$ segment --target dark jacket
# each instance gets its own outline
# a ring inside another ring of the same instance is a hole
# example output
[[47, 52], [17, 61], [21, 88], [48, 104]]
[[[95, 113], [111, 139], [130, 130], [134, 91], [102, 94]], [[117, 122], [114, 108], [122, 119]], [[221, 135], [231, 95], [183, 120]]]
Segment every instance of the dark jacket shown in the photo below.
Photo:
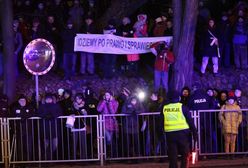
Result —
[[157, 51], [157, 55], [155, 61], [155, 70], [161, 71], [165, 71], [168, 72], [169, 70], [169, 65], [173, 63], [175, 59], [173, 53], [167, 49], [163, 47], [162, 48], [160, 43], [155, 43], [150, 47], [153, 48]]
[[66, 116], [70, 115], [72, 112], [72, 103], [73, 103], [71, 99], [72, 98], [67, 98], [69, 99], [64, 99], [59, 102], [60, 105], [63, 111], [63, 115]]
[[203, 90], [199, 89], [194, 92], [190, 98], [189, 103], [189, 109], [192, 110], [207, 110], [212, 108], [212, 101], [210, 99], [209, 95], [207, 95], [207, 93]]
[[[87, 115], [88, 110], [86, 106], [87, 105], [85, 105], [81, 107], [77, 107], [77, 106], [74, 101], [72, 109], [72, 114], [76, 116], [80, 116]], [[85, 118], [79, 117], [81, 118], [77, 118], [75, 119], [74, 128], [77, 129], [81, 129], [85, 127], [86, 125], [87, 118]]]
[[209, 29], [205, 30], [204, 34], [203, 32], [203, 38], [202, 36], [201, 40], [202, 38], [201, 45], [202, 56], [212, 57], [216, 57], [218, 56], [217, 53], [217, 47], [214, 43], [212, 46], [210, 45], [212, 41], [213, 36], [208, 32], [211, 32], [217, 39], [218, 37], [217, 31], [214, 27], [213, 29]]
[[83, 30], [82, 33], [87, 34], [96, 34], [97, 33], [95, 24], [93, 23], [89, 24], [91, 25], [84, 24], [86, 25], [81, 29]]
[[35, 110], [32, 106], [28, 104], [25, 106], [20, 106], [19, 103], [16, 103], [12, 109], [11, 112], [10, 117], [19, 117], [23, 119], [28, 119], [26, 118], [34, 117], [35, 115]]
[[40, 128], [42, 129], [41, 132], [43, 137], [44, 135], [44, 138], [49, 139], [50, 137], [50, 133], [52, 138], [56, 138], [57, 133], [60, 129], [59, 130], [60, 123], [57, 118], [58, 117], [63, 115], [61, 107], [58, 104], [50, 103], [49, 104], [45, 103], [46, 104], [41, 104], [38, 110], [38, 113], [41, 118], [42, 118]]
[[[29, 120], [28, 118], [36, 116], [35, 114], [35, 110], [32, 106], [28, 104], [25, 106], [20, 106], [19, 102], [15, 103], [11, 109], [11, 113], [9, 117], [18, 117], [22, 119], [18, 120], [11, 120], [10, 123], [11, 131], [13, 131], [17, 133], [18, 134], [27, 135], [28, 134], [30, 136], [34, 127], [32, 123], [35, 123], [31, 121], [33, 120]], [[17, 135], [19, 136], [21, 135]]]
[[246, 21], [242, 21], [244, 22], [237, 22], [234, 27], [233, 42], [235, 44], [239, 44], [243, 45], [247, 43], [247, 25]]
[[[133, 34], [134, 32], [131, 24], [126, 24], [128, 25], [121, 25], [119, 28], [119, 32], [117, 33], [121, 36], [126, 37], [133, 37], [134, 35]], [[127, 35], [122, 34], [124, 33], [127, 33]]]
[[229, 45], [232, 41], [232, 33], [231, 22], [230, 24], [229, 20], [223, 21], [223, 19], [220, 23], [218, 31], [219, 31], [219, 40], [218, 40], [221, 47], [224, 44], [228, 43]]
[[124, 114], [128, 114], [128, 116], [126, 116], [123, 125], [124, 123], [124, 132], [130, 134], [138, 133], [139, 131], [139, 125], [138, 114], [144, 112], [144, 108], [141, 102], [140, 102], [136, 97], [137, 101], [136, 105], [131, 104], [131, 101], [133, 97], [131, 97], [127, 99], [122, 108], [122, 113]]
[[69, 28], [65, 29], [62, 33], [63, 47], [64, 54], [65, 53], [74, 53], [74, 39], [76, 35], [76, 31], [72, 28], [73, 29], [67, 29]]
[[55, 23], [50, 24], [52, 23], [47, 23], [46, 27], [45, 31], [46, 29], [45, 34], [46, 38], [50, 43], [54, 45], [54, 47], [57, 47], [60, 42], [60, 40], [59, 31], [60, 33], [59, 28]]

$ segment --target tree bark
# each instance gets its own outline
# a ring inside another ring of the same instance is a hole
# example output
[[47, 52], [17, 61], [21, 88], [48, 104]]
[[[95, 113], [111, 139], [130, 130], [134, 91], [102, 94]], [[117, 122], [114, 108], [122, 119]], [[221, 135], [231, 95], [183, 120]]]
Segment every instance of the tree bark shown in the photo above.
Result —
[[[178, 7], [173, 6], [175, 10], [180, 10], [185, 12], [182, 16], [182, 24], [179, 26], [180, 23], [176, 23], [178, 24], [174, 29], [175, 36], [174, 48], [174, 52], [176, 59], [175, 58], [175, 63], [173, 69], [173, 81], [172, 79], [173, 84], [171, 85], [173, 90], [181, 91], [181, 89], [185, 86], [191, 86], [192, 82], [193, 70], [194, 50], [195, 36], [195, 32], [198, 10], [198, 0], [187, 0], [184, 9], [181, 5], [181, 9]], [[177, 20], [179, 16], [177, 16], [180, 11], [175, 11], [176, 16], [174, 16], [174, 20]], [[173, 0], [175, 6], [178, 0]], [[179, 38], [177, 32], [181, 32], [179, 36]]]
[[147, 2], [149, 1], [147, 0], [112, 0], [112, 1], [110, 6], [105, 13], [98, 21], [98, 26], [101, 30], [102, 29], [106, 26], [109, 19], [111, 19], [112, 18], [117, 20], [115, 21], [120, 21], [124, 16], [128, 16], [135, 12], [135, 11]]
[[[182, 1], [180, 0], [173, 0], [173, 12], [174, 10], [173, 16], [175, 19], [173, 21], [173, 46], [175, 46], [178, 46], [181, 34], [182, 17]], [[173, 50], [174, 54], [177, 55], [176, 53], [178, 50], [174, 47]]]
[[4, 78], [4, 84], [3, 93], [7, 95], [10, 103], [14, 100], [16, 85], [16, 68], [14, 56], [14, 44], [13, 29], [12, 25], [13, 19], [12, 0], [1, 0], [1, 13], [2, 19], [1, 17], [1, 22], [3, 37], [4, 44], [3, 45], [4, 47], [3, 54]]

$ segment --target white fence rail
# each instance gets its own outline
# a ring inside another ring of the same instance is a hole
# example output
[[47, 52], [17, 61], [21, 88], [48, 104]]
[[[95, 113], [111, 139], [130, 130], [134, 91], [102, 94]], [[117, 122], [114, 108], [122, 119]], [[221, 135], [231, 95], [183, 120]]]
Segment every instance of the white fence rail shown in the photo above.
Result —
[[[92, 161], [99, 162], [102, 166], [105, 160], [143, 159], [146, 158], [162, 158], [167, 157], [167, 151], [166, 138], [163, 132], [163, 128], [162, 117], [159, 112], [154, 112], [150, 113], [144, 113], [136, 115], [116, 114], [107, 115], [75, 116], [74, 127], [70, 127], [68, 123], [68, 116], [63, 116], [54, 119], [33, 117], [28, 119], [14, 118], [0, 118], [1, 126], [1, 156], [0, 163], [7, 168], [11, 164], [34, 163], [61, 162], [77, 162]], [[248, 109], [243, 109], [239, 112], [236, 111], [206, 110], [195, 111], [191, 112], [195, 124], [198, 130], [198, 143], [195, 145], [200, 155], [214, 155], [214, 156], [230, 154], [226, 152], [227, 144], [229, 145], [229, 149], [232, 154], [248, 154], [248, 129], [247, 125], [248, 117]], [[235, 136], [234, 147], [232, 141], [228, 141], [227, 132], [224, 131], [223, 122], [220, 120], [221, 114], [223, 118], [237, 126]], [[240, 120], [240, 124], [235, 120]]]

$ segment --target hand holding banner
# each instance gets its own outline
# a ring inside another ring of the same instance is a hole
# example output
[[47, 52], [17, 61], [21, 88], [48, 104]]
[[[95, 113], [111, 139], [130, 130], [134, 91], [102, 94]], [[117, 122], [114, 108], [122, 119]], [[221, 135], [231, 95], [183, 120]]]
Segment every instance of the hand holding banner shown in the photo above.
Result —
[[80, 51], [94, 53], [98, 53], [119, 54], [139, 54], [151, 52], [149, 48], [146, 46], [148, 46], [152, 43], [160, 41], [164, 41], [168, 44], [171, 44], [172, 40], [172, 36], [164, 37], [154, 37], [134, 38], [130, 38], [122, 37], [110, 34], [78, 34], [75, 38], [74, 45], [74, 51]]

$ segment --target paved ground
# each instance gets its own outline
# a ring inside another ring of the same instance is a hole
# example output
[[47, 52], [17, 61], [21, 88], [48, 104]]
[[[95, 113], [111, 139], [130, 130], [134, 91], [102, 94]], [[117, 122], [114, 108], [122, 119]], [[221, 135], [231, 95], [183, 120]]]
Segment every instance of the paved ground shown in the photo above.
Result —
[[[68, 164], [63, 163], [59, 163], [36, 165], [28, 165], [30, 166], [25, 165], [21, 168], [165, 168], [169, 167], [167, 161], [163, 163], [152, 162], [144, 161], [140, 161], [137, 163], [123, 163], [113, 162], [105, 164], [103, 167], [100, 166], [100, 163], [84, 163], [86, 162], [80, 163], [66, 163]], [[248, 158], [240, 158], [231, 160], [226, 159], [210, 160], [200, 161], [198, 162], [194, 165], [190, 165], [191, 168], [233, 168], [231, 167], [238, 168], [248, 168]], [[15, 165], [16, 168], [21, 167], [17, 165]], [[10, 166], [13, 167], [13, 166], [14, 165]]]

